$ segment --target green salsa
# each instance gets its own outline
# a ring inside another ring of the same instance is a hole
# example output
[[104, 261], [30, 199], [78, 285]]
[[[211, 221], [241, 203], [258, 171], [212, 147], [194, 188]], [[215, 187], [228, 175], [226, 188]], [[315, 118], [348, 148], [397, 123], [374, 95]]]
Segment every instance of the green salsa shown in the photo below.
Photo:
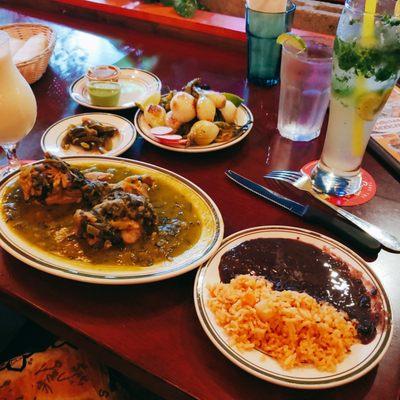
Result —
[[88, 84], [88, 90], [92, 104], [98, 106], [110, 107], [117, 106], [119, 101], [121, 91], [121, 87], [119, 83], [113, 82], [93, 81]]
[[[82, 208], [82, 204], [77, 204], [45, 206], [24, 200], [18, 182], [7, 188], [2, 207], [2, 212], [10, 228], [19, 236], [32, 245], [53, 254], [73, 260], [94, 264], [106, 264], [130, 269], [136, 267], [150, 266], [155, 263], [169, 260], [194, 246], [200, 238], [202, 227], [198, 216], [190, 201], [170, 184], [160, 179], [156, 179], [156, 186], [148, 193], [158, 219], [158, 231], [150, 237], [143, 237], [134, 244], [100, 250], [91, 247], [82, 239], [77, 238], [74, 232], [73, 217], [75, 210]], [[110, 168], [98, 165], [90, 169], [91, 171], [110, 172], [114, 175], [111, 182], [115, 183], [133, 174], [142, 172], [129, 168]], [[83, 170], [89, 166], [80, 164], [77, 168]]]

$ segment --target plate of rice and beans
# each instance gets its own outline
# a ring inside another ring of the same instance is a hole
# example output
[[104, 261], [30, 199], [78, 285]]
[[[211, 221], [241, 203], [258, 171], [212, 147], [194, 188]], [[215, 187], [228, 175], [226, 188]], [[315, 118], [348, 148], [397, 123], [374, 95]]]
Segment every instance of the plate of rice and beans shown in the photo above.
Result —
[[356, 254], [339, 242], [318, 233], [298, 228], [281, 226], [264, 226], [238, 232], [225, 239], [218, 251], [197, 273], [194, 290], [196, 311], [204, 330], [215, 346], [234, 363], [246, 371], [264, 380], [289, 387], [308, 389], [318, 389], [339, 386], [357, 379], [375, 367], [389, 347], [392, 335], [391, 307], [383, 286], [371, 268]]

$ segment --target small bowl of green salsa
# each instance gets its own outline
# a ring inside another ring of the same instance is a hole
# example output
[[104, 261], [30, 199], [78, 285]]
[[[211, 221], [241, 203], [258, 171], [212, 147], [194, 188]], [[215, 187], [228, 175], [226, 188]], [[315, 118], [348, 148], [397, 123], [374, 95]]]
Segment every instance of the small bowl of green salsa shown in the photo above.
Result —
[[118, 82], [102, 81], [91, 81], [88, 85], [88, 91], [92, 104], [96, 106], [112, 107], [117, 106], [119, 101], [121, 90], [121, 86]]

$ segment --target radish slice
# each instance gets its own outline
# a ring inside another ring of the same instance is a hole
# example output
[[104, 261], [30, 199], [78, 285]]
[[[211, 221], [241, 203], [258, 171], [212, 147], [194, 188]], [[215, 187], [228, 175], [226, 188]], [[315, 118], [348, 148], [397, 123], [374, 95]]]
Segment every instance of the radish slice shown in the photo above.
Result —
[[174, 147], [185, 148], [187, 140], [181, 140], [183, 141], [173, 142], [167, 142], [161, 143], [170, 147]]
[[150, 128], [150, 133], [155, 136], [170, 135], [173, 131], [173, 129], [169, 127], [161, 126], [159, 127], [155, 127], [151, 129]]
[[178, 135], [163, 135], [158, 137], [158, 140], [168, 142], [177, 142], [181, 140], [182, 140], [182, 136]]
[[185, 146], [188, 141], [188, 140], [179, 135], [153, 135], [154, 139], [158, 142], [165, 145], [173, 147], [185, 147]]

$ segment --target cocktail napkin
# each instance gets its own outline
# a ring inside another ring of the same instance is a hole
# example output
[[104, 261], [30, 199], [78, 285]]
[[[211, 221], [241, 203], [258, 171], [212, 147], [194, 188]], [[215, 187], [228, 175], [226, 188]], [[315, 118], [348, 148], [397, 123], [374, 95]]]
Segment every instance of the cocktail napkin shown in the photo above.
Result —
[[287, 7], [287, 0], [246, 0], [247, 4], [248, 7], [252, 10], [261, 12], [274, 13], [278, 13], [285, 12]]

